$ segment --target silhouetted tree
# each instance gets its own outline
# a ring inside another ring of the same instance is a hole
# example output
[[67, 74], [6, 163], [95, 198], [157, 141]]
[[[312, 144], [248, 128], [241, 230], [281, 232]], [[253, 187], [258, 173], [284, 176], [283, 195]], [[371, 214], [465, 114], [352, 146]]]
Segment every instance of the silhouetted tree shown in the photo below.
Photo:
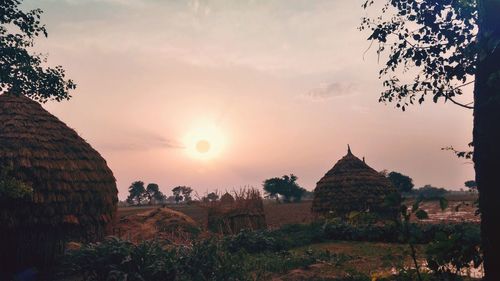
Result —
[[156, 202], [161, 202], [165, 200], [166, 198], [166, 196], [159, 190], [159, 186], [158, 185], [154, 183], [151, 183], [147, 185], [146, 190], [146, 195], [150, 204], [154, 204]]
[[439, 200], [439, 199], [444, 197], [444, 195], [448, 192], [446, 189], [442, 188], [435, 187], [431, 185], [428, 184], [424, 186], [413, 190], [413, 194], [418, 198], [422, 200]]
[[177, 186], [172, 189], [172, 192], [176, 202], [177, 203], [181, 202], [183, 200], [182, 191], [182, 186]]
[[273, 198], [279, 199], [279, 195], [283, 197], [283, 201], [287, 203], [292, 201], [299, 202], [306, 190], [298, 185], [295, 181], [299, 178], [292, 174], [290, 176], [286, 175], [280, 178], [273, 178], [265, 180], [263, 184], [264, 190], [268, 195], [268, 197]]
[[64, 70], [60, 65], [53, 68], [45, 66], [46, 58], [40, 54], [30, 53], [28, 50], [34, 46], [34, 38], [41, 36], [47, 37], [47, 31], [44, 25], [40, 23], [40, 16], [43, 10], [37, 9], [26, 12], [22, 11], [19, 7], [22, 1], [18, 0], [10, 0], [6, 1], [0, 1], [0, 93], [9, 93], [17, 95], [24, 95], [39, 101], [44, 102], [50, 99], [54, 99], [58, 101], [71, 98], [69, 91], [76, 87], [72, 80], [66, 80]]
[[464, 184], [465, 187], [469, 188], [469, 191], [475, 192], [477, 189], [477, 185], [476, 181], [472, 180], [468, 180], [470, 181], [466, 181]]
[[[385, 3], [381, 14], [374, 18], [367, 17], [363, 18], [361, 28], [370, 30], [371, 34], [368, 38], [378, 46], [378, 54], [388, 51], [388, 59], [379, 74], [384, 80], [383, 85], [387, 88], [381, 93], [380, 102], [396, 102], [396, 106], [404, 110], [411, 104], [423, 102], [427, 95], [431, 95], [434, 103], [441, 99], [469, 109], [474, 109], [473, 158], [475, 165], [477, 187], [479, 191], [479, 208], [481, 215], [481, 224], [482, 246], [484, 253], [485, 280], [500, 280], [500, 268], [497, 263], [500, 259], [500, 228], [497, 223], [500, 219], [500, 193], [498, 169], [500, 165], [500, 132], [499, 124], [500, 116], [500, 19], [500, 0], [475, 0], [465, 1], [439, 0], [379, 0]], [[474, 104], [457, 101], [456, 97], [462, 95], [464, 87], [474, 84]], [[364, 8], [371, 6], [376, 0], [365, 0]], [[415, 74], [410, 80], [408, 75], [402, 77], [401, 73]]]
[[215, 192], [212, 192], [208, 194], [207, 195], [206, 197], [208, 199], [206, 200], [213, 201], [211, 202], [216, 201], [220, 198], [219, 197]]
[[187, 202], [191, 201], [192, 200], [191, 195], [192, 191], [193, 191], [191, 187], [183, 186], [178, 186], [172, 189], [173, 194], [175, 197], [175, 201], [178, 203], [183, 200]]
[[394, 171], [389, 173], [387, 177], [388, 177], [392, 184], [401, 192], [410, 192], [414, 186], [413, 181], [410, 177]]
[[129, 191], [129, 195], [126, 201], [130, 204], [134, 204], [141, 205], [145, 197], [146, 190], [144, 186], [144, 182], [140, 181], [134, 181], [130, 186], [128, 190]]

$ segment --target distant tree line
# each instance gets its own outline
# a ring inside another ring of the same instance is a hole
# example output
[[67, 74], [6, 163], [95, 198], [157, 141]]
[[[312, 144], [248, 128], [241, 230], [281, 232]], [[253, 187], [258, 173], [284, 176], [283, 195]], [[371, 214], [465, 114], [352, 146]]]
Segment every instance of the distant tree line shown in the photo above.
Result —
[[265, 180], [263, 184], [264, 191], [266, 192], [268, 198], [276, 199], [277, 201], [281, 200], [286, 203], [295, 202], [300, 202], [307, 190], [298, 185], [296, 181], [297, 181], [298, 177], [293, 174], [285, 175], [280, 178], [277, 177]]
[[166, 197], [160, 190], [158, 185], [154, 183], [149, 183], [146, 188], [143, 181], [135, 181], [130, 185], [129, 189], [129, 195], [126, 201], [128, 204], [135, 205], [142, 205], [146, 204], [151, 205], [161, 202], [165, 201]]
[[[393, 171], [389, 173], [383, 171], [380, 173], [387, 177], [396, 188], [403, 194], [409, 195], [423, 199], [429, 200], [442, 198], [449, 191], [443, 188], [439, 188], [428, 184], [422, 187], [414, 189], [413, 179], [410, 177], [401, 173]], [[470, 192], [477, 192], [477, 183], [473, 180], [469, 180], [464, 183], [464, 186], [468, 188]]]
[[176, 203], [183, 202], [181, 201], [188, 202], [192, 201], [191, 193], [193, 191], [191, 187], [185, 186], [177, 186], [172, 189], [173, 196]]

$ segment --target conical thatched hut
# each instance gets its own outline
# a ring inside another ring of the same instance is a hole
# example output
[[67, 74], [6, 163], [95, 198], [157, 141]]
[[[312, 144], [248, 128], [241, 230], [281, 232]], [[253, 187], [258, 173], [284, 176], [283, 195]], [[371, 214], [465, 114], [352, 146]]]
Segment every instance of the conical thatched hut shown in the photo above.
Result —
[[221, 204], [233, 204], [235, 201], [234, 197], [230, 194], [227, 192], [221, 196], [220, 201]]
[[[80, 240], [91, 241], [103, 238], [107, 225], [112, 219], [116, 211], [117, 193], [115, 179], [105, 160], [84, 140], [72, 129], [45, 110], [36, 102], [26, 97], [3, 94], [0, 98], [0, 175], [4, 179], [0, 179], [0, 261], [0, 273], [35, 266], [41, 268], [51, 263], [56, 255], [62, 252], [65, 240]], [[18, 196], [10, 191], [23, 186], [25, 194]]]
[[319, 215], [323, 215], [333, 212], [335, 216], [344, 217], [353, 211], [360, 212], [371, 212], [387, 218], [394, 218], [398, 213], [399, 207], [395, 204], [386, 204], [389, 197], [393, 198], [398, 196], [398, 191], [387, 178], [369, 166], [362, 160], [353, 155], [348, 146], [348, 153], [334, 165], [318, 183], [314, 193], [314, 198], [312, 206], [312, 211]]

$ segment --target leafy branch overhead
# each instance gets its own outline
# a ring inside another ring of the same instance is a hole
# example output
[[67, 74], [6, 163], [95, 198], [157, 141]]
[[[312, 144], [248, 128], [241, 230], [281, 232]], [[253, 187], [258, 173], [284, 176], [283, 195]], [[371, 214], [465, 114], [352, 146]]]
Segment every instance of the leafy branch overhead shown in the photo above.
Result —
[[69, 91], [76, 88], [76, 84], [71, 79], [66, 79], [65, 72], [62, 66], [46, 67], [47, 58], [41, 54], [31, 52], [28, 50], [34, 46], [34, 39], [40, 36], [47, 37], [47, 31], [44, 25], [40, 21], [42, 10], [37, 9], [26, 12], [22, 11], [18, 6], [21, 4], [22, 0], [8, 0], [1, 3], [0, 8], [0, 57], [0, 93], [9, 93], [17, 95], [24, 95], [38, 101], [43, 102], [52, 99], [58, 101], [71, 98]]
[[[387, 52], [387, 61], [379, 73], [385, 89], [381, 94], [379, 101], [384, 102], [395, 102], [397, 107], [404, 110], [411, 104], [424, 102], [427, 95], [431, 95], [433, 102], [443, 99], [465, 108], [472, 109], [471, 103], [460, 103], [454, 99], [464, 94], [463, 88], [474, 83], [473, 77], [476, 71], [476, 60], [478, 49], [476, 40], [477, 34], [477, 4], [475, 0], [467, 1], [459, 1], [447, 0], [441, 1], [427, 0], [417, 1], [388, 1], [382, 6], [380, 16], [374, 18], [368, 17], [362, 18], [361, 30], [369, 30], [372, 34], [367, 38], [378, 45], [377, 53], [379, 57]], [[364, 10], [375, 6], [373, 0], [367, 0], [363, 5]], [[413, 78], [409, 80], [403, 80], [404, 76]]]

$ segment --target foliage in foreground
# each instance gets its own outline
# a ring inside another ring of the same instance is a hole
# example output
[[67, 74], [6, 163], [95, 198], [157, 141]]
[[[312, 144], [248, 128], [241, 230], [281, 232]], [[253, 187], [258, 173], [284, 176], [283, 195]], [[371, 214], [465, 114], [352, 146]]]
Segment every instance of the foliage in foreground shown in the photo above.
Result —
[[[66, 276], [81, 276], [87, 281], [114, 280], [170, 280], [174, 281], [193, 280], [267, 280], [271, 274], [282, 274], [296, 268], [306, 268], [312, 264], [323, 263], [338, 266], [352, 258], [325, 251], [313, 251], [297, 252], [292, 249], [320, 242], [336, 240], [403, 243], [406, 238], [399, 235], [395, 225], [354, 225], [338, 221], [325, 221], [301, 225], [289, 225], [273, 231], [251, 231], [245, 230], [236, 235], [228, 236], [220, 240], [212, 239], [197, 241], [187, 246], [166, 246], [154, 241], [146, 241], [138, 245], [114, 238], [109, 239], [102, 243], [90, 244], [77, 251], [71, 251], [65, 256], [61, 271]], [[429, 243], [426, 253], [426, 260], [431, 273], [422, 273], [422, 280], [459, 280], [457, 274], [460, 270], [466, 270], [481, 264], [479, 229], [477, 225], [468, 224], [446, 225], [430, 225], [408, 224], [409, 229], [412, 233], [413, 242], [418, 244]], [[414, 270], [402, 269], [394, 279], [375, 279], [378, 280], [416, 280]], [[330, 280], [372, 280], [365, 276], [355, 275], [341, 279], [327, 279]]]
[[228, 253], [222, 249], [220, 244], [212, 240], [199, 241], [188, 247], [163, 248], [159, 243], [153, 241], [146, 241], [137, 245], [115, 238], [110, 238], [101, 243], [85, 245], [82, 249], [69, 252], [64, 258], [64, 262], [61, 266], [61, 276], [81, 276], [85, 281], [124, 280], [133, 281], [146, 280], [150, 281], [189, 280], [249, 280], [247, 273], [242, 267], [242, 259], [237, 255]]
[[244, 250], [234, 252], [228, 251], [222, 242], [211, 239], [197, 242], [192, 245], [172, 248], [163, 248], [160, 243], [153, 241], [147, 241], [137, 245], [115, 238], [110, 238], [102, 243], [85, 245], [82, 249], [69, 252], [64, 258], [64, 262], [61, 266], [60, 275], [66, 277], [70, 276], [82, 278], [86, 281], [101, 281], [120, 280], [137, 281], [142, 280], [157, 281], [218, 280], [265, 280], [271, 273], [283, 273], [296, 268], [305, 268], [312, 264], [323, 262], [334, 264], [340, 264], [349, 258], [345, 256], [333, 254], [327, 251], [315, 251], [309, 250], [302, 254], [288, 251], [268, 252], [251, 255]]

